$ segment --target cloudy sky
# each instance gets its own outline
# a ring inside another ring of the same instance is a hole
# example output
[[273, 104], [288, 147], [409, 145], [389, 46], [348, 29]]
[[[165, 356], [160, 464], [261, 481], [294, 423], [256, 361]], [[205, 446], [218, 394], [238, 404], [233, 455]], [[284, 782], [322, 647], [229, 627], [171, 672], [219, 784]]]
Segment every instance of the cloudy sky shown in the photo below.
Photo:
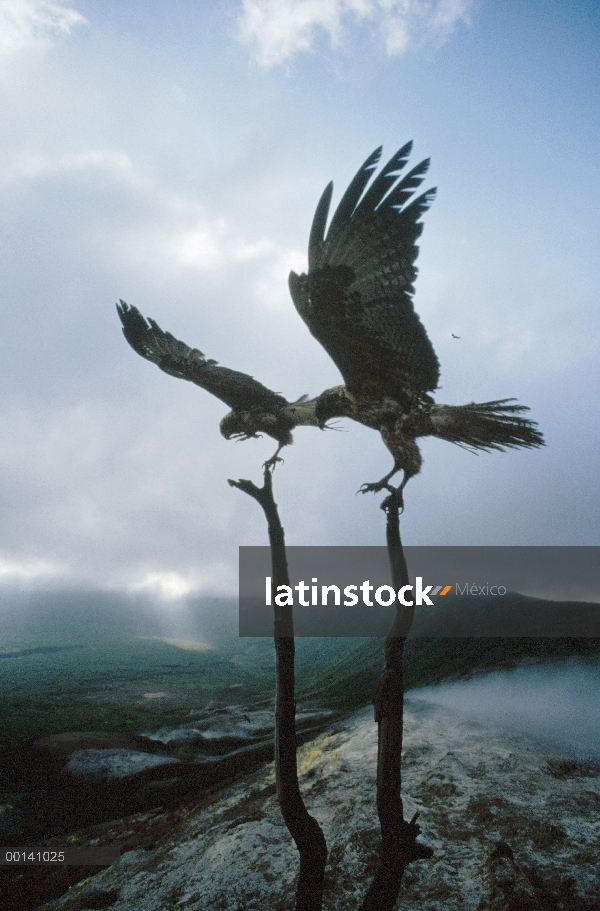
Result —
[[[192, 590], [235, 593], [238, 545], [267, 543], [264, 519], [256, 503], [227, 485], [227, 478], [261, 478], [261, 464], [274, 450], [273, 440], [226, 442], [217, 427], [227, 407], [199, 388], [167, 376], [131, 352], [121, 333], [114, 304], [120, 297], [220, 363], [249, 373], [290, 399], [340, 383], [338, 371], [296, 314], [287, 291], [287, 272], [305, 270], [308, 232], [317, 200], [330, 178], [335, 182], [334, 203], [367, 155], [383, 142], [385, 157], [413, 138], [413, 164], [431, 155], [430, 186], [438, 185], [438, 198], [425, 218], [415, 302], [442, 363], [440, 401], [452, 404], [512, 396], [529, 405], [547, 439], [546, 450], [475, 456], [441, 441], [425, 440], [423, 472], [407, 486], [402, 538], [409, 544], [600, 545], [598, 460], [600, 377], [599, 257], [600, 17], [597, 4], [564, 0], [174, 0], [71, 0], [0, 0], [0, 270], [2, 278], [1, 499], [0, 577], [4, 585], [117, 587], [177, 595]], [[385, 531], [378, 496], [355, 496], [359, 485], [384, 475], [391, 460], [377, 433], [347, 422], [339, 434], [301, 427], [275, 474], [276, 496], [290, 545], [383, 544]]]

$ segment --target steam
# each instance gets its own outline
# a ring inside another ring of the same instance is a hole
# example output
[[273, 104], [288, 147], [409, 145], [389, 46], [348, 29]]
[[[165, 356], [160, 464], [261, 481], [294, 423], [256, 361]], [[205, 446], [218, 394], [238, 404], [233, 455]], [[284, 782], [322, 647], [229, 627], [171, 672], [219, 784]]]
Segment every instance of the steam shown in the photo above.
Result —
[[600, 664], [587, 664], [571, 660], [554, 664], [492, 672], [466, 680], [427, 687], [409, 692], [409, 698], [435, 703], [463, 713], [476, 720], [494, 724], [515, 733], [525, 734], [536, 739], [547, 749], [554, 750], [576, 758], [600, 761]]

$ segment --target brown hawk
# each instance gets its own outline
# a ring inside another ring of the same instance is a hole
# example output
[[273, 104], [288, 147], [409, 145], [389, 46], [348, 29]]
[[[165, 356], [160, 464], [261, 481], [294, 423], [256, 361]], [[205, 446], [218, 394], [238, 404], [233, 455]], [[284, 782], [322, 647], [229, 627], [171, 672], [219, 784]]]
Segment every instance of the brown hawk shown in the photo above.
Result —
[[220, 422], [221, 433], [227, 438], [250, 438], [264, 432], [278, 441], [278, 449], [268, 463], [275, 465], [280, 449], [292, 442], [291, 430], [300, 424], [325, 428], [332, 418], [347, 417], [379, 431], [394, 460], [393, 468], [381, 481], [361, 486], [363, 492], [385, 489], [394, 473], [403, 470], [402, 488], [421, 469], [422, 459], [416, 439], [427, 435], [436, 436], [472, 450], [497, 450], [539, 447], [545, 443], [536, 423], [519, 416], [530, 409], [509, 399], [459, 406], [437, 405], [430, 394], [438, 387], [439, 363], [423, 325], [412, 305], [418, 248], [415, 243], [424, 228], [420, 218], [434, 200], [435, 188], [411, 199], [428, 169], [428, 158], [401, 177], [413, 144], [409, 143], [399, 150], [368, 186], [381, 154], [381, 147], [368, 157], [350, 184], [326, 229], [333, 184], [327, 186], [317, 206], [310, 234], [308, 253], [308, 274], [289, 273], [289, 285], [293, 302], [312, 335], [322, 344], [340, 370], [344, 383], [310, 400], [305, 396], [292, 403], [246, 374], [224, 368], [175, 338], [122, 301], [117, 305], [125, 336], [134, 350], [166, 372], [198, 384], [221, 399], [232, 409]]

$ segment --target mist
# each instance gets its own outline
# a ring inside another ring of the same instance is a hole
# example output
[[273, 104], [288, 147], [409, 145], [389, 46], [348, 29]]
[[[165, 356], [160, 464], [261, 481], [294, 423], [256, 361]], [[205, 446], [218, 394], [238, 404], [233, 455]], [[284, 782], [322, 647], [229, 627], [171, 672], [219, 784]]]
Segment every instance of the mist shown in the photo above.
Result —
[[463, 713], [475, 720], [494, 724], [515, 733], [527, 735], [542, 743], [544, 747], [580, 759], [600, 760], [600, 665], [570, 660], [554, 664], [519, 668], [508, 671], [495, 671], [466, 680], [426, 687], [411, 691], [408, 697], [435, 703]]

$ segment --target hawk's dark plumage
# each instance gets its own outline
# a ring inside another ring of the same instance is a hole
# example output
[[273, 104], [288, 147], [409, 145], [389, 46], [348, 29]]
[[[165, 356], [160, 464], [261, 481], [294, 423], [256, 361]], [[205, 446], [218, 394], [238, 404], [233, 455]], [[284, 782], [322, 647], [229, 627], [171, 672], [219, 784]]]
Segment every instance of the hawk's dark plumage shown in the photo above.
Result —
[[439, 378], [439, 364], [431, 343], [412, 303], [418, 248], [415, 243], [424, 228], [419, 220], [434, 198], [435, 190], [430, 190], [402, 208], [423, 179], [430, 161], [424, 160], [398, 182], [398, 174], [408, 159], [412, 144], [408, 142], [388, 163], [363, 195], [366, 186], [380, 158], [381, 147], [368, 158], [346, 191], [324, 235], [333, 186], [330, 182], [317, 207], [310, 235], [308, 276], [291, 273], [289, 284], [295, 306], [311, 332], [323, 345], [339, 368], [349, 393], [370, 392], [408, 398], [436, 389]]
[[171, 333], [163, 331], [153, 319], [146, 320], [135, 307], [130, 307], [123, 301], [116, 306], [123, 324], [124, 335], [133, 349], [143, 357], [155, 363], [165, 372], [173, 376], [191, 381], [215, 395], [231, 408], [240, 411], [256, 408], [271, 411], [288, 404], [284, 397], [273, 392], [249, 375], [219, 366], [215, 360], [207, 360], [202, 352], [176, 339]]
[[166, 373], [190, 381], [212, 393], [232, 409], [221, 421], [220, 428], [224, 437], [245, 439], [257, 436], [259, 430], [276, 439], [281, 447], [292, 443], [291, 429], [299, 424], [318, 425], [314, 403], [306, 402], [306, 396], [291, 404], [283, 396], [272, 391], [249, 375], [219, 366], [215, 360], [207, 360], [202, 352], [178, 340], [170, 333], [163, 331], [153, 319], [146, 320], [135, 307], [131, 307], [121, 300], [117, 307], [123, 326], [123, 332], [131, 347], [140, 355], [156, 364]]
[[333, 184], [327, 186], [318, 204], [310, 233], [307, 274], [290, 273], [289, 284], [294, 304], [313, 336], [323, 345], [341, 372], [345, 385], [326, 390], [317, 399], [290, 402], [247, 375], [217, 365], [161, 329], [123, 301], [118, 308], [127, 340], [137, 352], [172, 375], [193, 381], [221, 399], [233, 410], [220, 422], [223, 436], [248, 438], [262, 431], [277, 440], [280, 448], [292, 442], [291, 429], [300, 424], [324, 427], [331, 417], [349, 417], [379, 431], [395, 462], [392, 471], [378, 483], [363, 485], [363, 490], [381, 490], [398, 469], [404, 472], [402, 487], [422, 467], [417, 437], [433, 435], [476, 451], [541, 446], [544, 440], [535, 423], [519, 416], [528, 409], [511, 399], [461, 406], [437, 405], [431, 396], [439, 381], [439, 364], [431, 343], [413, 305], [417, 240], [424, 228], [420, 220], [435, 196], [434, 188], [410, 200], [428, 170], [429, 160], [423, 161], [401, 178], [413, 144], [409, 143], [399, 150], [368, 186], [381, 154], [381, 147], [367, 159], [346, 190], [326, 230]]

